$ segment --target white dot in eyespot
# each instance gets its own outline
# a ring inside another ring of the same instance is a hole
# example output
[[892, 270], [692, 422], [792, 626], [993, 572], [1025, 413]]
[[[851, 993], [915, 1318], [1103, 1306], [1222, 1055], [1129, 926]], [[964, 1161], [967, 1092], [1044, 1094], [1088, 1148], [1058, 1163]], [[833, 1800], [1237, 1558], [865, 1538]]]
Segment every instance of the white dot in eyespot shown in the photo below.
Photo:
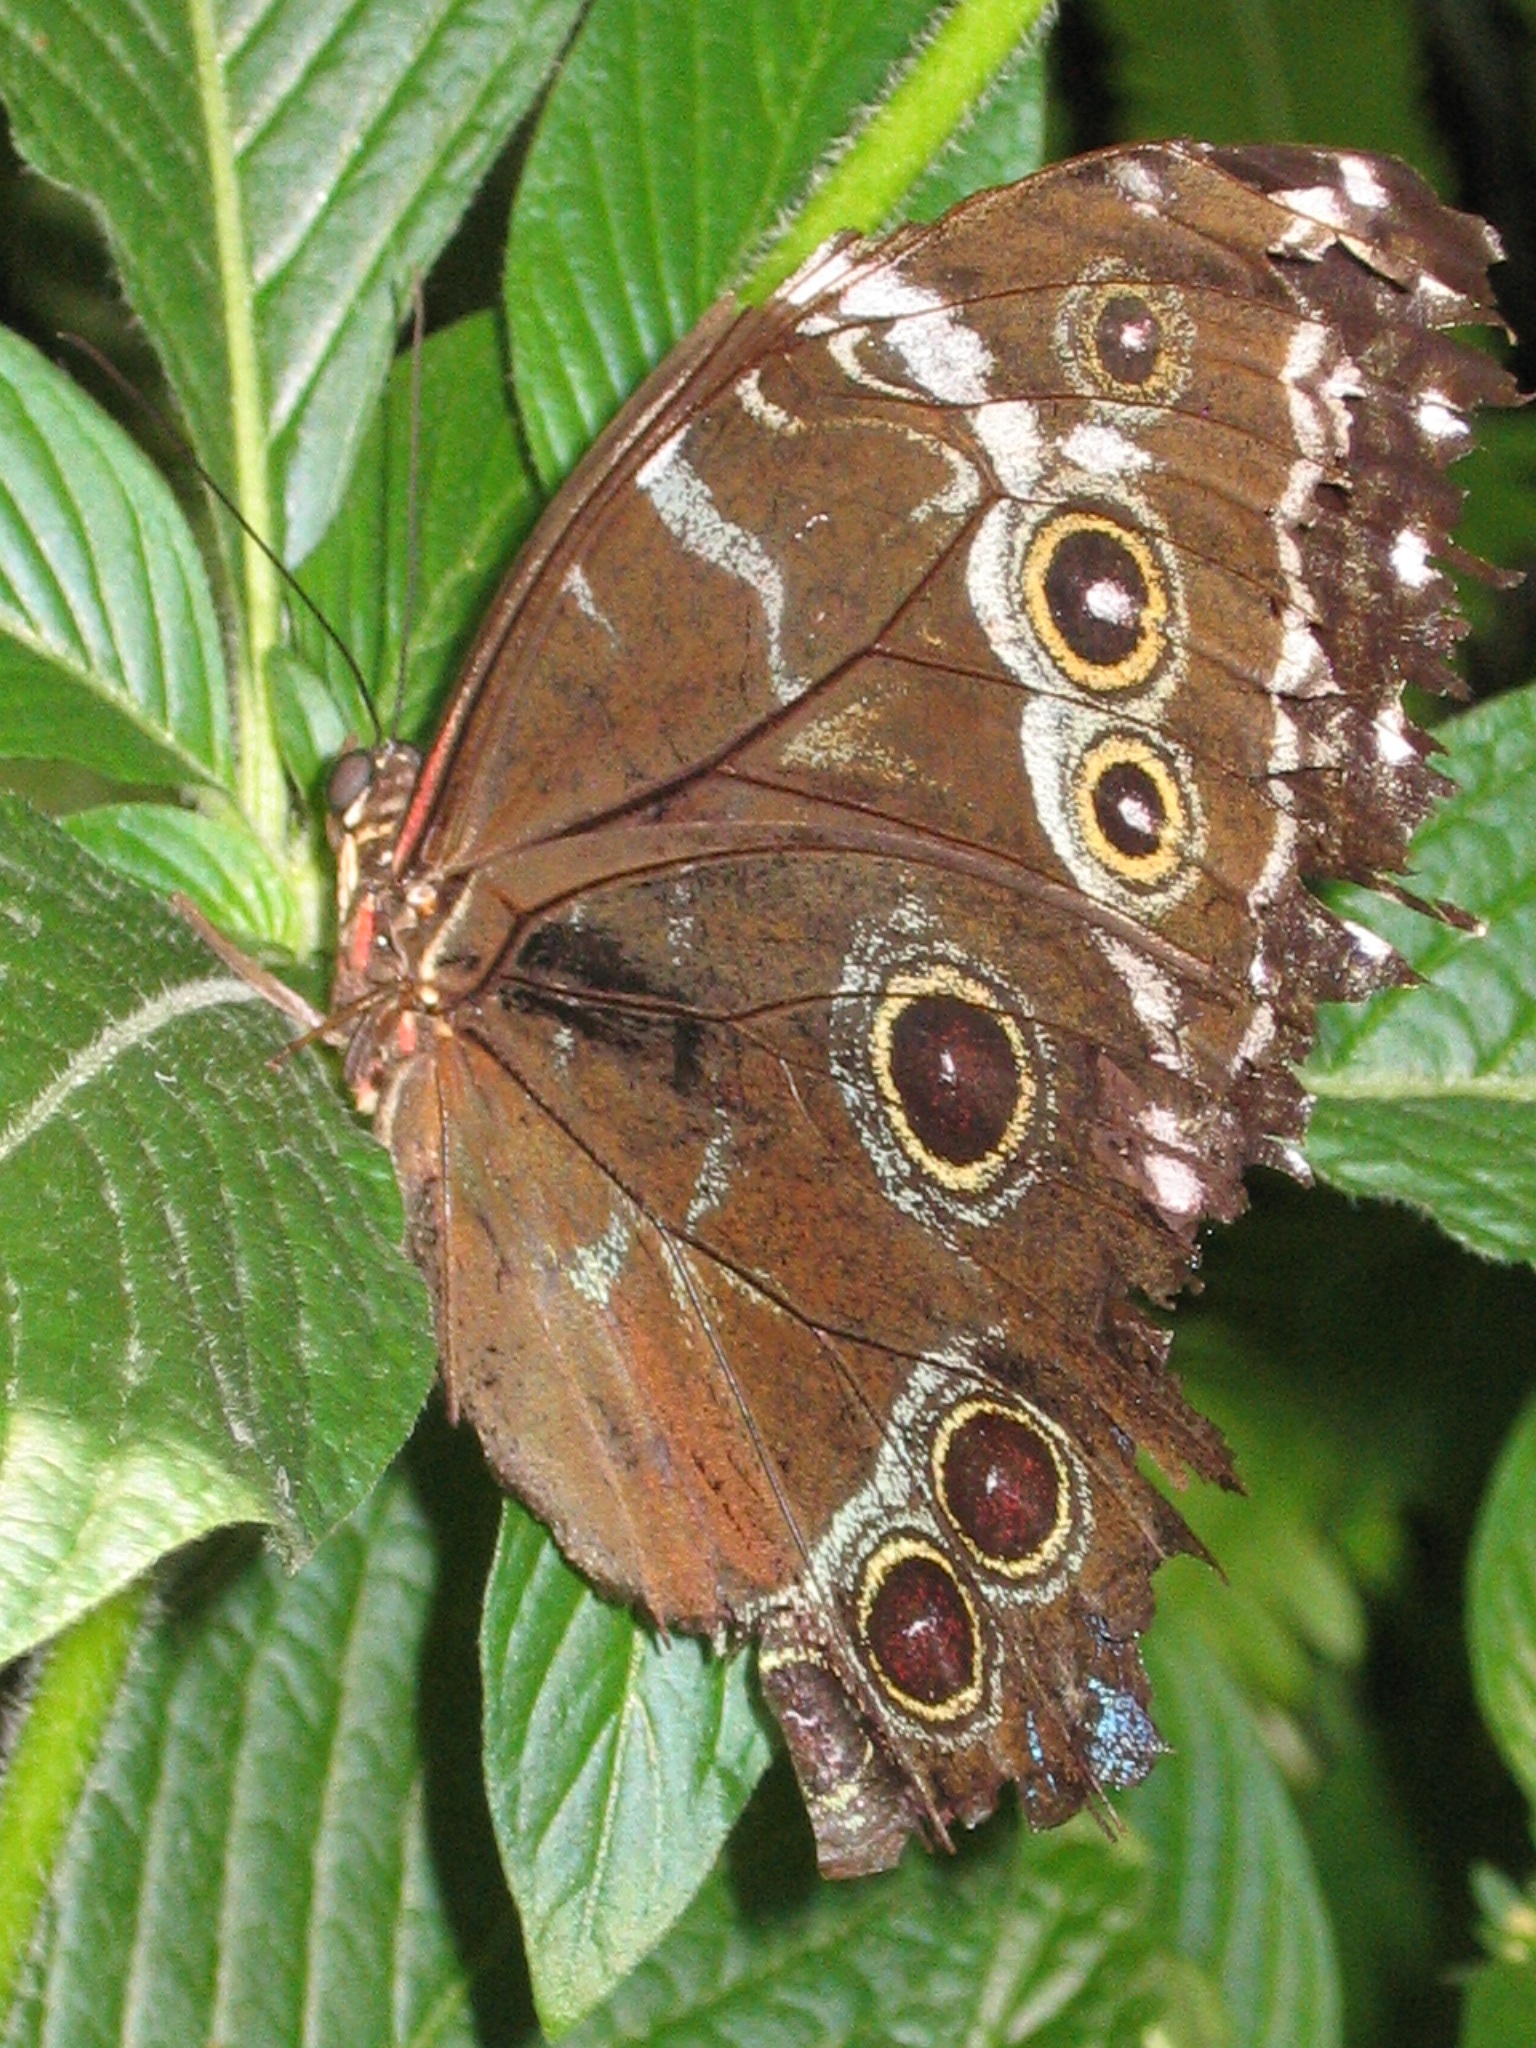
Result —
[[1160, 812], [1156, 811], [1142, 794], [1125, 792], [1115, 801], [1115, 809], [1129, 837], [1156, 842], [1165, 822]]
[[1102, 622], [1127, 628], [1136, 625], [1140, 609], [1132, 595], [1123, 585], [1111, 579], [1101, 579], [1088, 586], [1084, 594], [1084, 606], [1089, 615]]

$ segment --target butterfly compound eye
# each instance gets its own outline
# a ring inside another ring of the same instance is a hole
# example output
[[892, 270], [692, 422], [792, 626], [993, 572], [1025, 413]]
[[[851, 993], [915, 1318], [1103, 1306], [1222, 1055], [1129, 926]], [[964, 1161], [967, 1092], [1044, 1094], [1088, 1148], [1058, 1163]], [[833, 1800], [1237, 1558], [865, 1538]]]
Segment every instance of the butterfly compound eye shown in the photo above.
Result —
[[330, 813], [339, 818], [343, 817], [366, 792], [373, 780], [373, 763], [371, 755], [364, 749], [354, 749], [339, 758], [332, 770], [327, 784], [326, 799]]

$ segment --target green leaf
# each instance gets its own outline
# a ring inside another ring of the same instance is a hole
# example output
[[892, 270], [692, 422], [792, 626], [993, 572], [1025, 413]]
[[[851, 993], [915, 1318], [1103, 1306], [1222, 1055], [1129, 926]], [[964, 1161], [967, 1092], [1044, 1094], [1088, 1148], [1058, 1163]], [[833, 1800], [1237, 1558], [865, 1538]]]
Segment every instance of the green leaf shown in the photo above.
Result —
[[1536, 1894], [1529, 1885], [1524, 1893], [1499, 1871], [1487, 1865], [1473, 1865], [1472, 1886], [1482, 1915], [1479, 1935], [1493, 1962], [1469, 1974], [1459, 2040], [1462, 2048], [1504, 2048], [1536, 2038]]
[[487, 1786], [503, 1862], [519, 1908], [538, 2009], [548, 2029], [559, 2032], [590, 2011], [651, 1950], [692, 1899], [770, 1758], [769, 1745], [748, 1693], [746, 1660], [712, 1657], [702, 1644], [683, 1638], [663, 1646], [626, 1611], [599, 1600], [555, 1552], [545, 1531], [509, 1502], [487, 1589], [482, 1635]]
[[[455, 1503], [467, 1475], [458, 1468], [425, 1473], [422, 1494], [392, 1475], [294, 1579], [227, 1541], [167, 1587], [157, 1623], [142, 1633], [104, 1748], [57, 1869], [22, 1994], [0, 2027], [5, 2048], [98, 2048], [105, 2042], [227, 2041], [258, 2048], [311, 2039], [339, 2048], [394, 2041], [464, 2043], [525, 2038], [523, 1998], [503, 1959], [512, 1928], [481, 1806], [443, 1776], [468, 1734], [475, 1700]], [[714, 1876], [670, 1937], [570, 2039], [581, 2048], [641, 2039], [712, 2045], [813, 2039], [829, 2048], [883, 2041], [1031, 2042], [1033, 2048], [1142, 2048], [1164, 2005], [1146, 1869], [1131, 1852], [1082, 1827], [1040, 1838], [1000, 1823], [950, 1861], [914, 1854], [891, 1876], [856, 1885], [820, 1885], [807, 1870], [803, 1817], [790, 1854], [760, 1833], [782, 1816], [758, 1808], [756, 1845]], [[772, 1788], [785, 1812], [798, 1802], [783, 1773]]]
[[[1281, 1764], [1308, 1836], [1340, 1955], [1352, 2043], [1400, 2040], [1391, 2022], [1410, 1992], [1465, 1953], [1465, 1932], [1429, 1844], [1448, 1841], [1452, 1815], [1490, 1814], [1509, 1793], [1481, 1738], [1466, 1669], [1458, 1593], [1468, 1522], [1505, 1418], [1527, 1393], [1536, 1275], [1471, 1260], [1420, 1217], [1256, 1177], [1254, 1214], [1208, 1241], [1204, 1294], [1178, 1311], [1173, 1361], [1194, 1404], [1223, 1427], [1247, 1493], [1241, 1498], [1198, 1487], [1178, 1502], [1221, 1565], [1221, 1576], [1183, 1564], [1157, 1575], [1158, 1602], [1199, 1633], [1251, 1702], [1268, 1751]], [[1164, 1726], [1163, 1693], [1154, 1690], [1154, 1717]]]
[[[294, 1579], [243, 1546], [226, 1544], [168, 1590], [159, 1622], [143, 1632], [101, 1756], [60, 1862], [32, 1956], [30, 1979], [1, 2036], [6, 2048], [50, 2044], [231, 2042], [242, 2048], [287, 2048], [301, 2040], [367, 2048], [391, 2041], [475, 2042], [472, 1967], [483, 1971], [511, 1941], [510, 1912], [485, 1849], [483, 1816], [464, 1819], [435, 1801], [421, 1751], [421, 1666], [444, 1648], [432, 1621], [439, 1562], [429, 1523], [406, 1482], [392, 1476]], [[459, 1887], [451, 1920], [443, 1893], [455, 1879]], [[470, 1940], [473, 1966], [458, 1951], [460, 1932]]]
[[[1326, 1905], [1338, 1959], [1347, 2041], [1392, 2041], [1406, 1985], [1423, 1979], [1426, 1961], [1462, 1944], [1459, 1917], [1448, 1914], [1418, 1829], [1409, 1818], [1409, 1796], [1368, 1683], [1353, 1684], [1342, 1674], [1324, 1671], [1304, 1733], [1311, 1739], [1300, 1770], [1286, 1771]], [[1458, 1801], [1470, 1787], [1459, 1772], [1454, 1793]], [[1275, 1753], [1274, 1724], [1266, 1718], [1263, 1731]], [[1418, 1654], [1433, 1655], [1421, 1640]]]
[[1173, 1752], [1121, 1802], [1122, 1810], [1152, 1846], [1156, 1871], [1156, 1917], [1163, 1938], [1219, 1985], [1233, 2048], [1330, 2048], [1342, 2039], [1338, 1974], [1331, 1933], [1303, 1832], [1243, 1699], [1196, 1633], [1181, 1623], [1174, 1568], [1159, 1579], [1160, 1614], [1145, 1646], [1159, 1728]]
[[0, 329], [0, 755], [73, 761], [125, 782], [228, 782], [231, 750], [225, 673], [218, 628], [201, 559], [185, 520], [164, 481], [122, 431], [49, 362], [14, 336]]
[[[482, 312], [428, 337], [421, 355], [416, 534], [407, 530], [414, 374], [408, 358], [391, 375], [385, 406], [369, 429], [341, 514], [303, 570], [303, 585], [359, 664], [385, 726], [412, 740], [429, 730], [444, 691], [517, 548], [540, 509], [539, 492], [522, 455], [496, 321]], [[328, 677], [338, 710], [323, 759], [332, 759], [345, 734], [365, 738], [370, 728], [359, 724], [355, 684], [310, 619], [298, 619], [298, 643]], [[397, 716], [401, 632], [412, 541], [416, 549], [416, 586], [404, 704]], [[313, 769], [288, 757], [301, 788], [312, 787]]]
[[10, 2009], [23, 1962], [62, 1842], [69, 1827], [127, 1667], [144, 1609], [147, 1588], [141, 1582], [97, 1607], [63, 1635], [43, 1659], [28, 1692], [25, 1716], [8, 1745], [5, 1776], [0, 1781], [0, 1866], [8, 1877], [0, 1892], [0, 2017]]
[[[1475, 555], [1511, 567], [1536, 555], [1536, 427], [1527, 408], [1490, 412], [1478, 418], [1476, 442], [1456, 465], [1456, 482], [1467, 494], [1464, 514], [1457, 530], [1457, 541]], [[1486, 599], [1478, 584], [1469, 580], [1462, 595], [1475, 612]]]
[[1193, 134], [1214, 142], [1251, 141], [1322, 143], [1397, 153], [1433, 174], [1442, 159], [1424, 117], [1417, 14], [1407, 0], [1357, 0], [1343, 8], [1328, 0], [1246, 0], [1236, 9], [1226, 0], [1168, 0], [1152, 11], [1136, 0], [1099, 0], [1098, 18], [1115, 51], [1115, 77], [1124, 108], [1122, 131], [1127, 138]]
[[694, 323], [808, 182], [815, 166], [857, 116], [884, 93], [913, 36], [934, 12], [934, 0], [812, 0], [788, 10], [777, 0], [746, 0], [725, 9], [706, 0], [596, 0], [550, 95], [519, 187], [508, 251], [505, 298], [519, 404], [537, 470], [548, 487], [559, 480], [643, 376]]
[[1485, 933], [1473, 936], [1424, 919], [1365, 892], [1350, 892], [1349, 911], [1395, 944], [1426, 981], [1423, 986], [1386, 992], [1366, 1005], [1326, 1008], [1305, 1083], [1319, 1097], [1306, 1150], [1316, 1170], [1350, 1193], [1398, 1199], [1426, 1209], [1444, 1229], [1487, 1257], [1536, 1259], [1536, 687], [1492, 701], [1441, 728], [1449, 752], [1443, 764], [1458, 790], [1417, 835], [1412, 851], [1411, 886], [1430, 900], [1447, 897], [1484, 920]]
[[1221, 1574], [1190, 1575], [1183, 1581], [1181, 1613], [1251, 1693], [1291, 1713], [1309, 1712], [1319, 1660], [1352, 1668], [1363, 1656], [1366, 1624], [1361, 1595], [1339, 1543], [1337, 1523], [1369, 1501], [1383, 1520], [1403, 1511], [1386, 1458], [1361, 1445], [1343, 1416], [1319, 1408], [1304, 1385], [1291, 1389], [1279, 1371], [1214, 1312], [1193, 1310], [1180, 1322], [1175, 1360], [1193, 1403], [1223, 1430], [1244, 1483], [1244, 1495], [1202, 1485], [1179, 1506], [1221, 1567]]
[[113, 12], [112, 33], [49, 0], [13, 0], [0, 24], [0, 84], [20, 150], [42, 172], [88, 195], [103, 216], [126, 289], [161, 354], [203, 460], [263, 532], [286, 532], [286, 551], [301, 558], [328, 523], [388, 364], [397, 320], [411, 280], [429, 266], [496, 152], [531, 105], [577, 14], [576, 0], [529, 0], [488, 10], [468, 0], [317, 10], [305, 0], [283, 0], [257, 11], [187, 7], [165, 0]]
[[161, 897], [180, 892], [188, 895], [221, 930], [295, 953], [304, 936], [288, 880], [266, 848], [232, 808], [216, 814], [145, 802], [102, 806], [71, 814], [61, 822], [73, 838], [92, 855]]
[[[316, 545], [336, 506], [391, 358], [394, 328], [410, 287], [444, 244], [491, 162], [530, 106], [574, 20], [579, 0], [532, 0], [488, 10], [476, 0], [378, 0], [321, 11], [300, 0], [225, 15], [167, 0], [111, 9], [110, 33], [80, 11], [61, 15], [52, 0], [15, 0], [0, 22], [0, 84], [18, 146], [41, 171], [88, 196], [102, 217], [126, 291], [161, 356], [199, 456], [254, 530], [294, 561]], [[230, 553], [240, 803], [253, 830], [277, 849], [288, 812], [265, 667], [282, 629], [279, 578], [251, 536]]]
[[1488, 1491], [1481, 1513], [1470, 1566], [1468, 1627], [1474, 1680], [1483, 1714], [1510, 1770], [1536, 1811], [1536, 1407], [1529, 1406], [1509, 1440]]
[[1473, 1971], [1467, 1986], [1458, 2048], [1511, 2048], [1536, 2039], [1536, 1962], [1528, 1961], [1522, 1964], [1495, 1963]]
[[764, 1895], [745, 1859], [735, 1884], [722, 1873], [713, 1878], [673, 1935], [568, 2042], [572, 2048], [665, 2041], [669, 2048], [735, 2048], [738, 2043], [817, 2043], [819, 2048], [868, 2048], [877, 2043], [1030, 2044], [1030, 2048], [1141, 2048], [1154, 2039], [1163, 2002], [1162, 1971], [1146, 1926], [1151, 1916], [1144, 1873], [1130, 1854], [1077, 1827], [1041, 1837], [999, 1824], [951, 1861], [910, 1853], [896, 1873], [851, 1884], [815, 1884], [795, 1901]]
[[433, 1370], [420, 1280], [395, 1254], [402, 1223], [388, 1160], [342, 1107], [313, 1054], [268, 1067], [285, 1038], [278, 1022], [164, 906], [89, 858], [62, 834], [10, 799], [0, 806], [0, 972], [7, 998], [4, 1075], [0, 1077], [0, 1283], [7, 1305], [0, 1453], [0, 1662], [62, 1626], [174, 1545], [229, 1519], [272, 1520], [290, 1554], [301, 1555], [363, 1496], [410, 1427]]

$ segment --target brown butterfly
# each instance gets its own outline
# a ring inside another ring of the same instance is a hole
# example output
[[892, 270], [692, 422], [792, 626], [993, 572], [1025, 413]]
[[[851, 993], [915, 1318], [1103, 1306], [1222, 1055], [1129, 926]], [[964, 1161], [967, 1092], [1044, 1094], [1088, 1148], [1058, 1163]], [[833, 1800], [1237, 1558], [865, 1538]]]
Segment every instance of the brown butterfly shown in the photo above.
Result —
[[331, 779], [344, 934], [332, 1008], [351, 1086], [396, 1158], [414, 1251], [432, 1283], [448, 1399], [581, 1571], [669, 1627], [758, 1640], [761, 1684], [784, 1729], [829, 1874], [867, 1871], [988, 1812], [1009, 1779], [1042, 1825], [1145, 1773], [1158, 1751], [1138, 1648], [1160, 1559], [1199, 1546], [1135, 1460], [1230, 1483], [1228, 1453], [1164, 1370], [1168, 1332], [1147, 1313], [1184, 1283], [1203, 1219], [1236, 1214], [1251, 1161], [1297, 1171], [1306, 1105], [1291, 1066], [1308, 1048], [1315, 1004], [1403, 979], [1397, 959], [1323, 910], [1302, 879], [1393, 871], [1438, 785], [1399, 706], [1405, 683], [1443, 690], [1456, 622], [1443, 572], [1470, 407], [1511, 397], [1504, 373], [1443, 330], [1494, 316], [1486, 275], [1496, 240], [1393, 161], [1327, 151], [1166, 145], [1111, 151], [967, 201], [934, 226], [827, 245], [760, 308], [719, 304], [636, 396], [563, 489], [494, 604], [426, 765], [398, 744], [345, 756]]

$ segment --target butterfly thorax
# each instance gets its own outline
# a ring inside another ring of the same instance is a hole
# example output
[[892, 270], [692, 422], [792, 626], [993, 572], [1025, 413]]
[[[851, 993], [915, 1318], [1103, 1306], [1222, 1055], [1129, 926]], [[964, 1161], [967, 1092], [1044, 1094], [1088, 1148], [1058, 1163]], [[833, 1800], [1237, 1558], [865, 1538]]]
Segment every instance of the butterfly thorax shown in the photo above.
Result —
[[395, 846], [421, 770], [417, 750], [392, 741], [344, 754], [333, 769], [327, 791], [329, 834], [337, 860], [338, 953], [331, 998], [331, 1014], [337, 1040], [346, 1045], [345, 1077], [361, 1110], [373, 1111], [390, 1068], [415, 1048], [420, 1016], [433, 1008], [432, 992], [421, 984], [417, 969], [422, 905], [395, 872]]

